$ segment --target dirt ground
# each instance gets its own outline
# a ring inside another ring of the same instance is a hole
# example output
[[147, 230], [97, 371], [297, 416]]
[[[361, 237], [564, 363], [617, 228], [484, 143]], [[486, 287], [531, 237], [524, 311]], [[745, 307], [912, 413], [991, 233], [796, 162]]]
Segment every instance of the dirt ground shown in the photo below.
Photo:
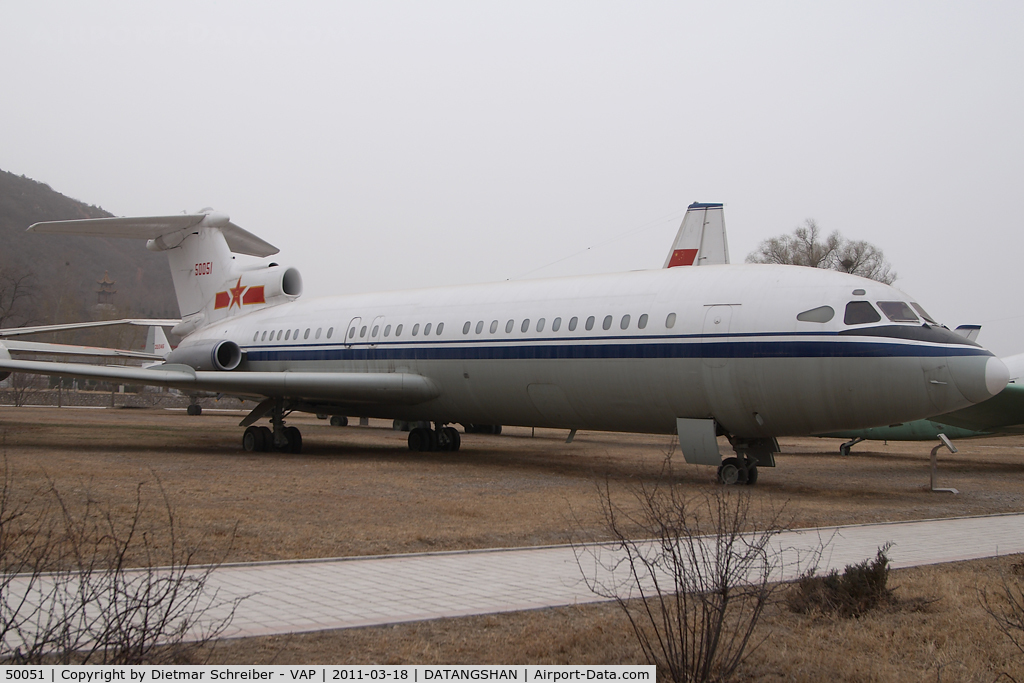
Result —
[[[464, 435], [459, 453], [412, 453], [406, 447], [406, 435], [382, 421], [339, 429], [311, 416], [294, 416], [288, 421], [303, 430], [303, 454], [245, 453], [240, 448], [242, 412], [206, 410], [202, 416], [188, 417], [183, 410], [0, 408], [0, 446], [20, 490], [31, 492], [51, 480], [66, 495], [87, 495], [116, 509], [130, 507], [139, 483], [154, 501], [162, 485], [182, 527], [202, 539], [207, 549], [199, 560], [245, 561], [415, 552], [432, 550], [552, 544], [604, 536], [597, 491], [606, 485], [614, 500], [629, 501], [631, 487], [656, 482], [671, 462], [670, 480], [696, 492], [715, 486], [713, 468], [683, 464], [670, 436], [581, 432], [567, 445], [565, 431], [508, 427], [502, 435]], [[930, 443], [861, 443], [846, 458], [838, 454], [839, 439], [782, 438], [777, 469], [762, 468], [754, 497], [784, 509], [794, 527], [1024, 511], [1024, 436], [956, 442], [959, 454], [940, 453], [938, 485], [960, 489], [959, 496], [928, 491]], [[638, 662], [640, 656], [627, 625], [613, 606], [600, 605], [337, 632], [231, 642], [216, 651], [217, 661], [278, 663], [315, 661], [500, 662]], [[802, 670], [777, 660], [778, 647], [760, 648], [756, 654], [765, 671], [745, 674], [757, 678], [776, 671], [778, 680], [812, 680], [830, 671], [840, 680], [906, 680], [886, 675], [878, 655], [871, 656], [867, 636], [856, 637], [873, 668], [851, 670], [847, 663], [801, 653]], [[787, 652], [873, 631], [860, 619], [858, 632], [836, 623], [807, 621], [793, 634], [793, 617], [780, 614], [773, 638]], [[920, 590], [970, 580], [985, 562], [896, 572]], [[942, 620], [934, 613], [888, 614], [876, 634], [882, 652], [894, 639], [881, 631], [906, 632], [910, 642], [919, 628]], [[925, 654], [903, 658], [917, 663], [912, 679], [936, 676]], [[947, 633], [948, 646], [931, 644], [932, 652], [972, 650]], [[962, 620], [984, 622], [982, 616], [965, 617], [971, 597], [948, 608]], [[971, 660], [973, 669], [998, 672], [999, 662]], [[999, 634], [983, 640], [994, 653]], [[949, 681], [974, 679], [949, 672]]]

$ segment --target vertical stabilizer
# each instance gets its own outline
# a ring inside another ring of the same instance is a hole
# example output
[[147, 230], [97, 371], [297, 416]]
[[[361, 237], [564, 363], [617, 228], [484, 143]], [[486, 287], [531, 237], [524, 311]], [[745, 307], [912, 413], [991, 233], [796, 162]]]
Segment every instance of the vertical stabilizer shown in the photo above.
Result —
[[171, 350], [170, 345], [161, 326], [153, 325], [148, 328], [145, 351], [150, 354], [157, 355], [166, 358]]
[[689, 206], [663, 268], [670, 268], [679, 266], [729, 264], [728, 250], [722, 203], [695, 203]]
[[281, 301], [296, 297], [301, 291], [301, 279], [293, 269], [279, 269], [269, 274], [250, 270], [246, 272], [236, 264], [233, 253], [264, 257], [277, 253], [277, 248], [232, 223], [227, 215], [204, 209], [201, 213], [154, 217], [93, 219], [36, 223], [27, 230], [32, 232], [146, 239], [148, 250], [167, 252], [182, 321], [172, 331], [183, 335], [217, 320], [262, 306], [272, 305], [275, 293]]

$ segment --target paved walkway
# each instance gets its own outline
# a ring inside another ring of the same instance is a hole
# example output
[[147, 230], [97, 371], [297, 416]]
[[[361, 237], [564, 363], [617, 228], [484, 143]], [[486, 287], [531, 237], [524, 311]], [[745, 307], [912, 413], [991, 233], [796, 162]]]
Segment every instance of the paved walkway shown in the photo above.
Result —
[[[577, 551], [568, 546], [547, 547], [233, 565], [224, 565], [212, 573], [208, 586], [217, 590], [219, 600], [241, 598], [227, 636], [253, 636], [334, 629], [587, 603], [603, 600], [588, 589], [582, 573], [608, 579], [601, 561], [614, 557], [608, 546], [587, 546], [577, 563]], [[823, 571], [874, 558], [877, 548], [888, 542], [894, 543], [889, 555], [895, 568], [1024, 553], [1024, 514], [1003, 515], [823, 528], [786, 532], [772, 539], [784, 562], [779, 578], [794, 578], [816, 550], [827, 544], [818, 568]]]

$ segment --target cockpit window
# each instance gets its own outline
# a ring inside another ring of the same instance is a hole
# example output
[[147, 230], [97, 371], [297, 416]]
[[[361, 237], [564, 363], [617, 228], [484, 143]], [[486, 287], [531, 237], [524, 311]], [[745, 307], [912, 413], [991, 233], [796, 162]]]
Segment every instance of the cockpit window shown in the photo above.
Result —
[[911, 305], [923, 319], [927, 322], [931, 324], [938, 325], [939, 323], [930, 316], [919, 304], [915, 302], [911, 302]]
[[895, 322], [919, 322], [920, 320], [913, 310], [907, 303], [900, 301], [877, 301], [878, 306], [890, 321]]
[[866, 301], [852, 301], [847, 304], [844, 317], [844, 324], [851, 325], [879, 322], [881, 317], [871, 304]]
[[826, 305], [805, 311], [797, 315], [797, 321], [820, 323], [826, 323], [833, 319], [835, 312], [833, 308]]

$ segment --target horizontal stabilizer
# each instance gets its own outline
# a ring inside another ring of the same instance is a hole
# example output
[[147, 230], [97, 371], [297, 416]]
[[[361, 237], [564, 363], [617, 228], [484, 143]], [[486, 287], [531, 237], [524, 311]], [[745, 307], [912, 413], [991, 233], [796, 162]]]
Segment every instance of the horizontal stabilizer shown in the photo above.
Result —
[[981, 325], [959, 325], [954, 331], [970, 341], [976, 341], [981, 329]]
[[28, 228], [29, 232], [52, 234], [65, 234], [155, 240], [160, 240], [160, 248], [172, 248], [194, 230], [202, 227], [219, 228], [232, 252], [259, 257], [265, 257], [278, 253], [279, 249], [231, 222], [227, 215], [218, 213], [200, 213], [153, 217], [123, 217], [43, 222], [37, 223]]

